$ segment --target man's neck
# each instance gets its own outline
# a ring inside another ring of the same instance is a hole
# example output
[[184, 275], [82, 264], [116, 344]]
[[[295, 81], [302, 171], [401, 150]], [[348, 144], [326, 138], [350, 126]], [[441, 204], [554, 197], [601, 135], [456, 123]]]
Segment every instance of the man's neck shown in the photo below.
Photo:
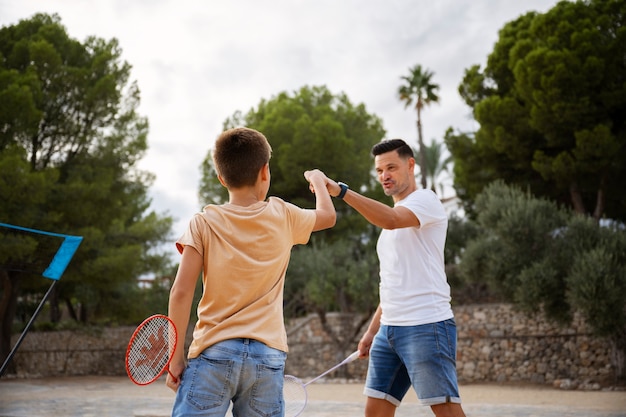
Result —
[[394, 204], [399, 202], [401, 201], [418, 189], [416, 184], [408, 187], [400, 193], [396, 194], [395, 193], [392, 197], [394, 202]]

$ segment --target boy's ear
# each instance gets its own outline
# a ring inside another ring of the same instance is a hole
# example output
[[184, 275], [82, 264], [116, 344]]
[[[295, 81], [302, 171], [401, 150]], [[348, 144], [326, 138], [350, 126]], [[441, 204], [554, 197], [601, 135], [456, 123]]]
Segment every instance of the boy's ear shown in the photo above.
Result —
[[269, 162], [265, 164], [261, 170], [260, 175], [261, 173], [261, 179], [265, 181], [269, 180], [270, 177]]
[[228, 188], [227, 185], [223, 179], [221, 175], [218, 174], [218, 179], [219, 181], [222, 185], [223, 186], [227, 188]]

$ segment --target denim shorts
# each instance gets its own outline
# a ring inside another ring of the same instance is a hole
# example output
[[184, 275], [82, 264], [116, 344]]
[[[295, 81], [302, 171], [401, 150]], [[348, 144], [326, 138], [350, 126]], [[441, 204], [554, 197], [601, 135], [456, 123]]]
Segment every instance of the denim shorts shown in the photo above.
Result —
[[216, 344], [204, 350], [200, 356], [190, 360], [182, 375], [173, 408], [172, 416], [225, 416], [232, 404], [232, 413], [233, 417], [254, 416], [267, 417], [284, 415], [284, 404], [282, 392], [286, 353], [269, 347], [263, 343], [250, 339], [230, 339]]
[[384, 399], [398, 406], [408, 390], [412, 385], [422, 405], [435, 405], [448, 402], [460, 403], [456, 369], [456, 344], [457, 336], [454, 318], [439, 322], [414, 326], [381, 326], [371, 346], [368, 370], [364, 392], [368, 397]]

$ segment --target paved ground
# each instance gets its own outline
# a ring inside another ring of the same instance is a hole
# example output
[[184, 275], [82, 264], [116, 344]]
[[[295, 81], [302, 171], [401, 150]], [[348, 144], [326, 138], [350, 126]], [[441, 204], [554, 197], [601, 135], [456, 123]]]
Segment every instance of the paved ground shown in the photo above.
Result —
[[[69, 377], [65, 378], [25, 379], [0, 379], [0, 417], [41, 417], [45, 416], [74, 417], [164, 417], [169, 416], [174, 394], [164, 386], [164, 381], [158, 381], [151, 385], [142, 387], [134, 385], [125, 377]], [[541, 387], [488, 385], [461, 385], [461, 392], [467, 417], [626, 417], [626, 391], [564, 391]], [[302, 417], [351, 417], [363, 415], [364, 398], [361, 393], [362, 387], [360, 383], [348, 384], [326, 383], [322, 381], [308, 386], [309, 401]], [[433, 416], [429, 408], [418, 405], [415, 397], [411, 392], [396, 413], [396, 417], [421, 416]]]

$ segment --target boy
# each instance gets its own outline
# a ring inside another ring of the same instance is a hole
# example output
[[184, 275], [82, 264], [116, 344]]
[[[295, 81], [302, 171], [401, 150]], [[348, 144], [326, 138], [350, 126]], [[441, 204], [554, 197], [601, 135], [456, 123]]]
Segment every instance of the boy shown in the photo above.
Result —
[[[316, 192], [316, 209], [302, 209], [275, 197], [266, 198], [270, 185], [269, 162], [272, 148], [263, 134], [250, 128], [235, 128], [223, 132], [217, 139], [212, 155], [220, 183], [228, 189], [229, 202], [222, 205], [209, 205], [193, 217], [186, 231], [176, 244], [182, 258], [170, 295], [169, 314], [179, 331], [177, 348], [173, 355], [166, 384], [177, 393], [172, 416], [224, 416], [232, 402], [232, 416], [283, 415], [282, 385], [287, 348], [287, 341], [282, 309], [284, 279], [293, 245], [307, 243], [312, 232], [333, 227], [336, 220], [335, 210], [325, 184], [325, 175], [317, 170], [304, 172], [304, 176]], [[203, 294], [198, 306], [198, 316], [188, 354], [189, 363], [185, 367], [184, 342], [196, 281], [201, 271], [203, 282]]]

